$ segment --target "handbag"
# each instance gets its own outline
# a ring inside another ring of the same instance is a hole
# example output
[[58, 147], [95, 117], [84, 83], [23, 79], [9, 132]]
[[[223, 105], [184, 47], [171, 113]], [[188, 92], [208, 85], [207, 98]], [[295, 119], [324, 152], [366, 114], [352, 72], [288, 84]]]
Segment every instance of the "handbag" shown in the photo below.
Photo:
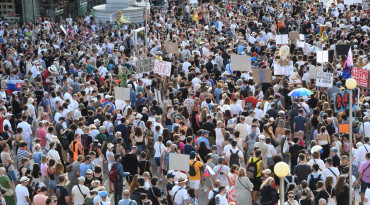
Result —
[[332, 187], [330, 195], [331, 197], [329, 198], [328, 199], [328, 204], [331, 205], [335, 205], [336, 203], [334, 199], [335, 198], [331, 198], [334, 196], [332, 196], [333, 192], [333, 188]]

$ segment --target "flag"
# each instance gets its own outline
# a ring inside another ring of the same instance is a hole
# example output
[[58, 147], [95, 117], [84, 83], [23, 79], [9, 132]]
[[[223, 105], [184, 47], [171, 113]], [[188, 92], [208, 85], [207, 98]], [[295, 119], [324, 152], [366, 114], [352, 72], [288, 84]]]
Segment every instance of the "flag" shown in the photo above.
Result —
[[211, 168], [208, 166], [210, 165], [206, 165], [206, 168], [204, 172], [204, 177], [210, 177], [215, 174]]
[[351, 78], [351, 77], [353, 62], [351, 47], [348, 53], [347, 58], [343, 65], [343, 71], [342, 76], [344, 79], [348, 79]]
[[325, 25], [320, 25], [316, 26], [318, 27], [318, 33], [320, 36], [321, 37], [323, 32], [325, 28]]
[[24, 81], [22, 80], [6, 80], [7, 92], [8, 95], [11, 95], [13, 91], [20, 91], [22, 90]]

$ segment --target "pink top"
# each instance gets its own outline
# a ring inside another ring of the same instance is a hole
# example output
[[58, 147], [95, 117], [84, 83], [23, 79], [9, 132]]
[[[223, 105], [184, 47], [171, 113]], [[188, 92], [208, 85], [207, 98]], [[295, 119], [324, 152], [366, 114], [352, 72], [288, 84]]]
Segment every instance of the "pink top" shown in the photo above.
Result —
[[47, 166], [48, 168], [47, 164], [45, 164], [41, 163], [41, 170], [42, 176], [46, 177], [47, 173]]
[[41, 127], [37, 129], [36, 133], [37, 137], [41, 139], [41, 144], [40, 142], [41, 147], [45, 148], [43, 147], [45, 147], [47, 143], [46, 134], [47, 134], [46, 130], [42, 127]]
[[364, 162], [360, 165], [359, 172], [360, 173], [362, 173], [362, 178], [361, 178], [364, 182], [369, 183], [370, 183], [370, 160], [368, 160]]

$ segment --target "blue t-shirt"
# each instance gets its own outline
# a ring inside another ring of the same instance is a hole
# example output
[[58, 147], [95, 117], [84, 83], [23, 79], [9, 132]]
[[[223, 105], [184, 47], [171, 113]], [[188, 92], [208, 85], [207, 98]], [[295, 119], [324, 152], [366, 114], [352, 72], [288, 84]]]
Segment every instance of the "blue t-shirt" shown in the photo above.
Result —
[[204, 141], [206, 142], [206, 146], [209, 147], [210, 147], [209, 144], [209, 143], [208, 139], [204, 137], [200, 137], [198, 140], [197, 144], [198, 148], [200, 144], [203, 140]]
[[196, 151], [194, 147], [190, 145], [186, 144], [184, 147], [184, 154], [190, 154], [191, 151]]
[[113, 114], [113, 109], [114, 111], [115, 107], [111, 102], [104, 102], [104, 104], [102, 106], [103, 109], [105, 109], [103, 108], [109, 104], [111, 105], [111, 109], [107, 111], [111, 114]]
[[306, 123], [306, 119], [302, 116], [295, 116], [293, 120], [294, 123], [296, 123], [295, 128], [294, 132], [295, 131], [296, 132], [300, 131], [304, 131], [304, 123]]
[[137, 205], [137, 202], [133, 200], [129, 199], [123, 199], [119, 201], [118, 205], [130, 205], [128, 204], [133, 205]]
[[86, 171], [90, 168], [88, 164], [82, 163], [80, 166], [80, 175], [86, 178]]

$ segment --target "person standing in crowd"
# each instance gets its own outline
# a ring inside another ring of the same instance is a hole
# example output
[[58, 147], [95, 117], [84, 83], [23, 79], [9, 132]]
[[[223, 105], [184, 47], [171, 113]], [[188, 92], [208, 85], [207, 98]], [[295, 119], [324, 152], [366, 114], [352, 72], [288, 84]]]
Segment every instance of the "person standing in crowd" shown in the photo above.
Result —
[[81, 176], [78, 178], [79, 184], [75, 185], [72, 189], [71, 200], [72, 201], [74, 205], [83, 205], [86, 197], [90, 194], [90, 192], [89, 188], [84, 185], [85, 179], [85, 177]]
[[19, 184], [17, 185], [15, 189], [17, 205], [28, 204], [32, 204], [32, 203], [29, 197], [29, 191], [26, 186], [27, 186], [30, 180], [28, 177], [24, 176], [25, 177], [21, 177], [20, 181], [19, 179]]

